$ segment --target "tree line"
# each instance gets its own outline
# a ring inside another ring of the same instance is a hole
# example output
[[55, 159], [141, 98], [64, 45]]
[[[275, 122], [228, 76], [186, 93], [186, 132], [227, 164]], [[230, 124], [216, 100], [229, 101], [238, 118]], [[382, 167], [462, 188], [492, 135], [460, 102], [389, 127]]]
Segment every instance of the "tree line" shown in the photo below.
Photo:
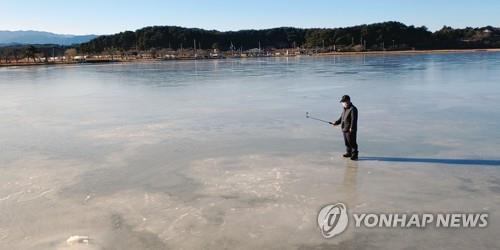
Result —
[[58, 45], [48, 44], [37, 44], [29, 45], [17, 44], [0, 46], [0, 63], [16, 63], [22, 60], [26, 60], [29, 62], [47, 62], [49, 58], [54, 58], [58, 57], [60, 58], [70, 53], [72, 57], [77, 54], [77, 49], [73, 47], [69, 46]]
[[451, 49], [474, 48], [487, 48], [500, 47], [500, 29], [489, 26], [480, 28], [472, 28], [456, 29], [446, 26], [435, 32], [429, 31], [425, 26], [417, 27], [412, 25], [408, 26], [399, 22], [385, 22], [341, 28], [313, 28], [305, 29], [301, 28], [285, 27], [257, 30], [246, 30], [222, 32], [215, 30], [207, 30], [195, 28], [186, 28], [174, 26], [154, 26], [142, 28], [135, 31], [127, 31], [111, 35], [100, 36], [79, 46], [79, 50], [84, 53], [98, 53], [108, 50], [130, 51], [131, 50], [142, 51], [154, 49], [199, 49], [244, 50], [254, 48], [270, 49], [293, 48], [334, 48], [338, 50], [352, 50], [356, 48], [364, 50], [403, 49]]

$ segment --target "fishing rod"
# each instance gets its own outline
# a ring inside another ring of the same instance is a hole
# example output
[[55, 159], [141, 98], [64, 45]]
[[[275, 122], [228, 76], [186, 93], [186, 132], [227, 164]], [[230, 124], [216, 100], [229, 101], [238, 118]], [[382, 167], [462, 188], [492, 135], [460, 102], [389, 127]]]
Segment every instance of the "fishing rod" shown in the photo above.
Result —
[[333, 124], [332, 122], [317, 118], [314, 117], [309, 115], [309, 112], [306, 112], [306, 118], [307, 118], [319, 121], [333, 125]]

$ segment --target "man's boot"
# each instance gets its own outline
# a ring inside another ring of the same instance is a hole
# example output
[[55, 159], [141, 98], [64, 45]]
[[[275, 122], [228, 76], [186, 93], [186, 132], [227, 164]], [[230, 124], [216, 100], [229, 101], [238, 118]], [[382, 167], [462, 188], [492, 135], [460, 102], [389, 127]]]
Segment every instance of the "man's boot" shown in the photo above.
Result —
[[356, 152], [353, 152], [350, 159], [353, 160], [358, 160], [358, 151], [354, 151]]
[[345, 157], [343, 158], [347, 158], [352, 157], [352, 153], [351, 152], [347, 152], [341, 156]]

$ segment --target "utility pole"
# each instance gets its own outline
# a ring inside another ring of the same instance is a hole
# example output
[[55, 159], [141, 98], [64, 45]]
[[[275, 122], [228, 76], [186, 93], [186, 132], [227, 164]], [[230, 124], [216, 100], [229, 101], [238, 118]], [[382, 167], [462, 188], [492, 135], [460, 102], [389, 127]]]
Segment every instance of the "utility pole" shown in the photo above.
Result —
[[135, 57], [134, 55], [135, 59], [136, 59], [141, 56], [140, 55], [138, 48], [138, 39], [136, 39], [135, 42]]
[[197, 40], [193, 39], [193, 49], [195, 60], [197, 56], [196, 51], [196, 41]]

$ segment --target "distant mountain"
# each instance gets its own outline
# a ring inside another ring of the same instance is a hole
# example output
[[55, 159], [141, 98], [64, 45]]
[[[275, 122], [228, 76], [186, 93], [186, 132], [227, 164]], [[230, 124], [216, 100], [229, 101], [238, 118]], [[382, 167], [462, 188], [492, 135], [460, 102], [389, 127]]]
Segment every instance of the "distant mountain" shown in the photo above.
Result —
[[48, 32], [38, 31], [30, 31], [0, 31], [0, 44], [54, 44], [67, 45], [78, 44], [82, 43], [87, 42], [97, 37], [96, 35], [77, 35], [57, 34]]

